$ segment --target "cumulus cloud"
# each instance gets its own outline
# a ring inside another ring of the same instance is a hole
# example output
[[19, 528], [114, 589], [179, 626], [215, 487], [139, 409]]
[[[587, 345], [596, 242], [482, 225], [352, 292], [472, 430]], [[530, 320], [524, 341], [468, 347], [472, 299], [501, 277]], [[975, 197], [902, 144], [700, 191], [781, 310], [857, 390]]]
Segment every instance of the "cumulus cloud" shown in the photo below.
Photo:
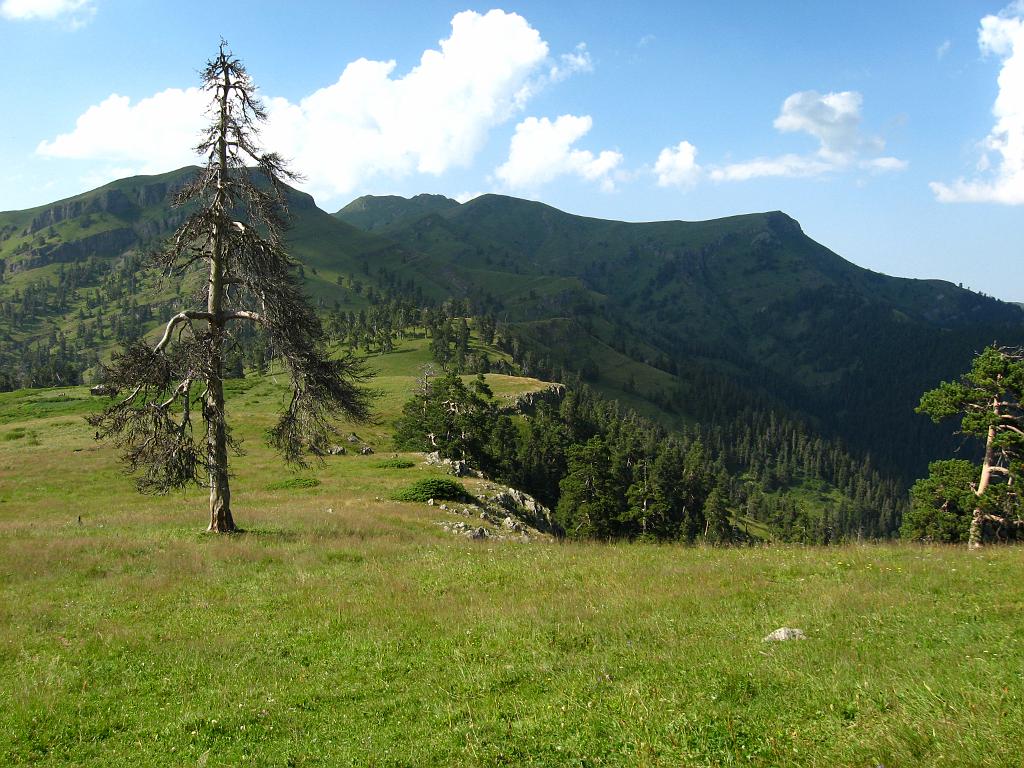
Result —
[[996, 123], [981, 145], [983, 151], [978, 164], [978, 175], [972, 179], [961, 178], [948, 185], [940, 182], [931, 182], [930, 187], [940, 202], [992, 202], [1011, 205], [1024, 204], [1024, 2], [1016, 2], [998, 14], [985, 16], [980, 23], [978, 43], [983, 54], [998, 57], [1002, 63], [998, 79], [998, 94], [992, 110]]
[[624, 158], [618, 151], [605, 150], [596, 155], [587, 150], [574, 149], [573, 145], [591, 130], [592, 124], [591, 116], [576, 116], [567, 114], [557, 117], [553, 122], [547, 118], [528, 117], [517, 125], [511, 141], [508, 160], [495, 170], [495, 176], [508, 187], [514, 189], [533, 189], [564, 175], [574, 175], [586, 180], [599, 182], [602, 188], [607, 191], [614, 189], [614, 181], [611, 174]]
[[12, 20], [48, 20], [63, 19], [69, 21], [74, 25], [83, 24], [95, 14], [95, 8], [91, 0], [4, 0], [0, 5], [0, 16]]
[[[305, 188], [318, 197], [332, 198], [349, 193], [376, 177], [394, 179], [417, 173], [437, 175], [471, 163], [494, 128], [512, 119], [539, 90], [593, 66], [584, 44], [556, 59], [539, 33], [522, 16], [494, 9], [484, 14], [468, 11], [454, 15], [449, 36], [423, 53], [417, 65], [404, 74], [396, 74], [396, 61], [355, 60], [346, 66], [337, 81], [295, 102], [279, 97], [265, 98], [269, 120], [262, 133], [262, 143], [292, 160], [294, 168], [306, 177]], [[125, 97], [114, 95], [83, 113], [72, 132], [41, 143], [37, 151], [46, 156], [103, 160], [120, 165], [141, 165], [162, 170], [196, 160], [190, 151], [204, 121], [206, 103], [199, 89], [170, 89], [133, 104]]]
[[832, 92], [823, 95], [815, 91], [801, 91], [786, 98], [773, 126], [781, 132], [796, 132], [808, 134], [817, 140], [819, 146], [815, 152], [806, 154], [788, 154], [776, 157], [765, 157], [711, 169], [708, 176], [717, 181], [741, 181], [761, 177], [806, 177], [855, 168], [870, 170], [875, 173], [900, 170], [907, 168], [907, 163], [897, 158], [876, 156], [884, 149], [884, 141], [877, 137], [865, 136], [861, 130], [863, 96], [855, 91]]
[[688, 187], [693, 186], [701, 176], [702, 170], [696, 161], [697, 150], [695, 146], [687, 141], [681, 141], [674, 147], [668, 147], [661, 150], [654, 167], [658, 186], [665, 187], [673, 186]]
[[46, 157], [70, 159], [99, 159], [106, 162], [138, 167], [138, 172], [155, 173], [186, 165], [196, 160], [192, 147], [198, 143], [209, 96], [198, 88], [183, 89], [168, 89], [132, 104], [129, 97], [113, 94], [99, 104], [91, 107], [77, 119], [74, 131], [38, 144], [37, 153]]

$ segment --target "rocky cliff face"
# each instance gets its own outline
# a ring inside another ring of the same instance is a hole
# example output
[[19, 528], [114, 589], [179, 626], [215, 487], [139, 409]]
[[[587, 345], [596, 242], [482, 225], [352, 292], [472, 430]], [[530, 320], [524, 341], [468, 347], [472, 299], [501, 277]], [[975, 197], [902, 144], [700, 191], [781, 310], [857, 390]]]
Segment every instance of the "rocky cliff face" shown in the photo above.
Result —
[[566, 394], [564, 385], [557, 383], [552, 383], [543, 389], [507, 397], [499, 408], [500, 412], [528, 414], [533, 413], [539, 404], [544, 403], [557, 406]]
[[78, 240], [47, 244], [30, 249], [26, 253], [8, 266], [11, 274], [53, 263], [68, 263], [83, 260], [93, 256], [104, 256], [119, 255], [139, 243], [139, 237], [133, 228], [126, 227], [111, 230], [84, 237]]
[[126, 222], [133, 222], [138, 219], [143, 209], [155, 206], [164, 206], [181, 186], [181, 183], [156, 182], [135, 187], [127, 191], [119, 189], [108, 189], [83, 197], [74, 198], [48, 207], [32, 218], [27, 230], [32, 234], [61, 222], [92, 214], [107, 213]]

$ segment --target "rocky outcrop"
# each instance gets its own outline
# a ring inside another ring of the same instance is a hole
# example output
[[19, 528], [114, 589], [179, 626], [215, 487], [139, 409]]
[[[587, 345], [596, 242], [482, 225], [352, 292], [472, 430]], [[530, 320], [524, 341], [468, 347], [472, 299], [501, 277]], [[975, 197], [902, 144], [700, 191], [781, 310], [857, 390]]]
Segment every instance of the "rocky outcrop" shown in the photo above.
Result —
[[425, 464], [441, 467], [450, 474], [456, 477], [471, 477], [482, 478], [485, 476], [480, 472], [470, 467], [465, 461], [442, 458], [438, 451], [426, 454]]
[[511, 487], [501, 486], [496, 488], [496, 493], [489, 497], [488, 501], [506, 512], [506, 521], [511, 517], [518, 521], [525, 522], [528, 526], [547, 533], [556, 533], [558, 529], [550, 510], [527, 493]]
[[8, 269], [13, 273], [54, 263], [70, 263], [84, 260], [92, 256], [117, 256], [138, 243], [138, 236], [132, 228], [125, 227], [98, 233], [76, 240], [43, 245], [30, 249], [25, 255], [18, 258], [8, 265]]
[[157, 182], [149, 184], [144, 184], [124, 190], [119, 188], [101, 190], [49, 206], [33, 218], [27, 230], [31, 234], [64, 221], [81, 217], [90, 214], [107, 213], [126, 222], [135, 222], [140, 216], [142, 209], [166, 205], [173, 194], [180, 188], [180, 184], [172, 184], [165, 182]]
[[499, 407], [499, 411], [503, 413], [509, 413], [532, 414], [540, 403], [552, 405], [558, 405], [565, 396], [565, 388], [563, 384], [557, 383], [551, 383], [542, 389], [504, 397], [504, 401]]
[[438, 503], [435, 499], [428, 500], [427, 505], [442, 512], [472, 520], [441, 520], [436, 523], [448, 532], [470, 538], [520, 542], [543, 541], [553, 541], [560, 531], [549, 510], [527, 494], [513, 488], [490, 483], [481, 488], [488, 493], [477, 493], [477, 502], [469, 504]]

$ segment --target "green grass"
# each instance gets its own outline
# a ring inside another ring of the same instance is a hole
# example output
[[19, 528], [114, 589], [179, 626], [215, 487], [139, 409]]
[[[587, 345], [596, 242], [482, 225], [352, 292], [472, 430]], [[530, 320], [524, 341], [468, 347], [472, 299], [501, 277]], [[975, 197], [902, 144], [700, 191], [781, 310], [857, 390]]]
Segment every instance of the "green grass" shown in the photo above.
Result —
[[[261, 440], [286, 392], [272, 376], [231, 383], [227, 408], [247, 453], [232, 459], [233, 510], [243, 535], [207, 536], [202, 489], [156, 497], [139, 497], [109, 448], [96, 444], [81, 414], [101, 404], [81, 388], [0, 395], [2, 433], [34, 434], [36, 439], [0, 439], [0, 764], [50, 766], [530, 766], [1019, 766], [1024, 707], [1024, 568], [1020, 549], [992, 547], [981, 552], [912, 546], [768, 547], [723, 550], [662, 545], [476, 542], [445, 533], [435, 522], [450, 513], [426, 505], [391, 501], [392, 493], [438, 473], [414, 454], [398, 454], [407, 470], [391, 472], [379, 456], [328, 456], [298, 477], [282, 465]], [[377, 416], [385, 423], [416, 374], [385, 358], [390, 377]], [[803, 628], [808, 641], [767, 645], [760, 638], [781, 625]], [[345, 425], [367, 440], [387, 441], [386, 427]], [[489, 493], [484, 481], [464, 478], [469, 493]]]

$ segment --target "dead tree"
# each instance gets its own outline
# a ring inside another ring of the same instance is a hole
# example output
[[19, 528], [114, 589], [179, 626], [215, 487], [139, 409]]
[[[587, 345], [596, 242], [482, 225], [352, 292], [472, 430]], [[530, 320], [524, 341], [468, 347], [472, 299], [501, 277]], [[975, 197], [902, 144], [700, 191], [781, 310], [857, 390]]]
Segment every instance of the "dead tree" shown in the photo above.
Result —
[[[210, 122], [196, 151], [206, 163], [173, 201], [190, 213], [155, 259], [157, 267], [178, 279], [198, 269], [207, 278], [194, 307], [169, 318], [155, 346], [140, 340], [114, 355], [102, 378], [116, 397], [106, 410], [90, 419], [101, 439], [110, 439], [118, 446], [129, 471], [141, 473], [137, 485], [142, 492], [162, 492], [207, 480], [210, 494], [210, 532], [235, 531], [230, 502], [228, 451], [233, 445], [226, 418], [223, 384], [225, 347], [232, 340], [232, 327], [239, 323], [257, 323], [291, 376], [292, 401], [267, 438], [289, 463], [304, 464], [304, 450], [325, 447], [339, 418], [361, 421], [368, 418], [370, 394], [361, 384], [368, 377], [360, 361], [350, 356], [332, 359], [327, 355], [320, 321], [306, 302], [283, 241], [288, 215], [285, 182], [297, 179], [278, 154], [262, 152], [257, 145], [258, 125], [267, 118], [247, 71], [222, 40], [217, 57], [208, 62], [202, 74], [203, 87], [211, 96]], [[192, 426], [195, 412], [205, 424], [204, 435], [195, 437]]]
[[954, 382], [945, 382], [923, 395], [917, 411], [928, 415], [937, 422], [944, 418], [959, 415], [961, 419], [961, 433], [983, 439], [984, 451], [978, 482], [972, 485], [976, 500], [969, 531], [968, 547], [972, 549], [981, 547], [986, 523], [996, 526], [997, 530], [1015, 533], [1024, 526], [1024, 512], [1018, 492], [1024, 465], [1024, 349], [993, 346], [987, 348], [975, 357], [970, 371]]

